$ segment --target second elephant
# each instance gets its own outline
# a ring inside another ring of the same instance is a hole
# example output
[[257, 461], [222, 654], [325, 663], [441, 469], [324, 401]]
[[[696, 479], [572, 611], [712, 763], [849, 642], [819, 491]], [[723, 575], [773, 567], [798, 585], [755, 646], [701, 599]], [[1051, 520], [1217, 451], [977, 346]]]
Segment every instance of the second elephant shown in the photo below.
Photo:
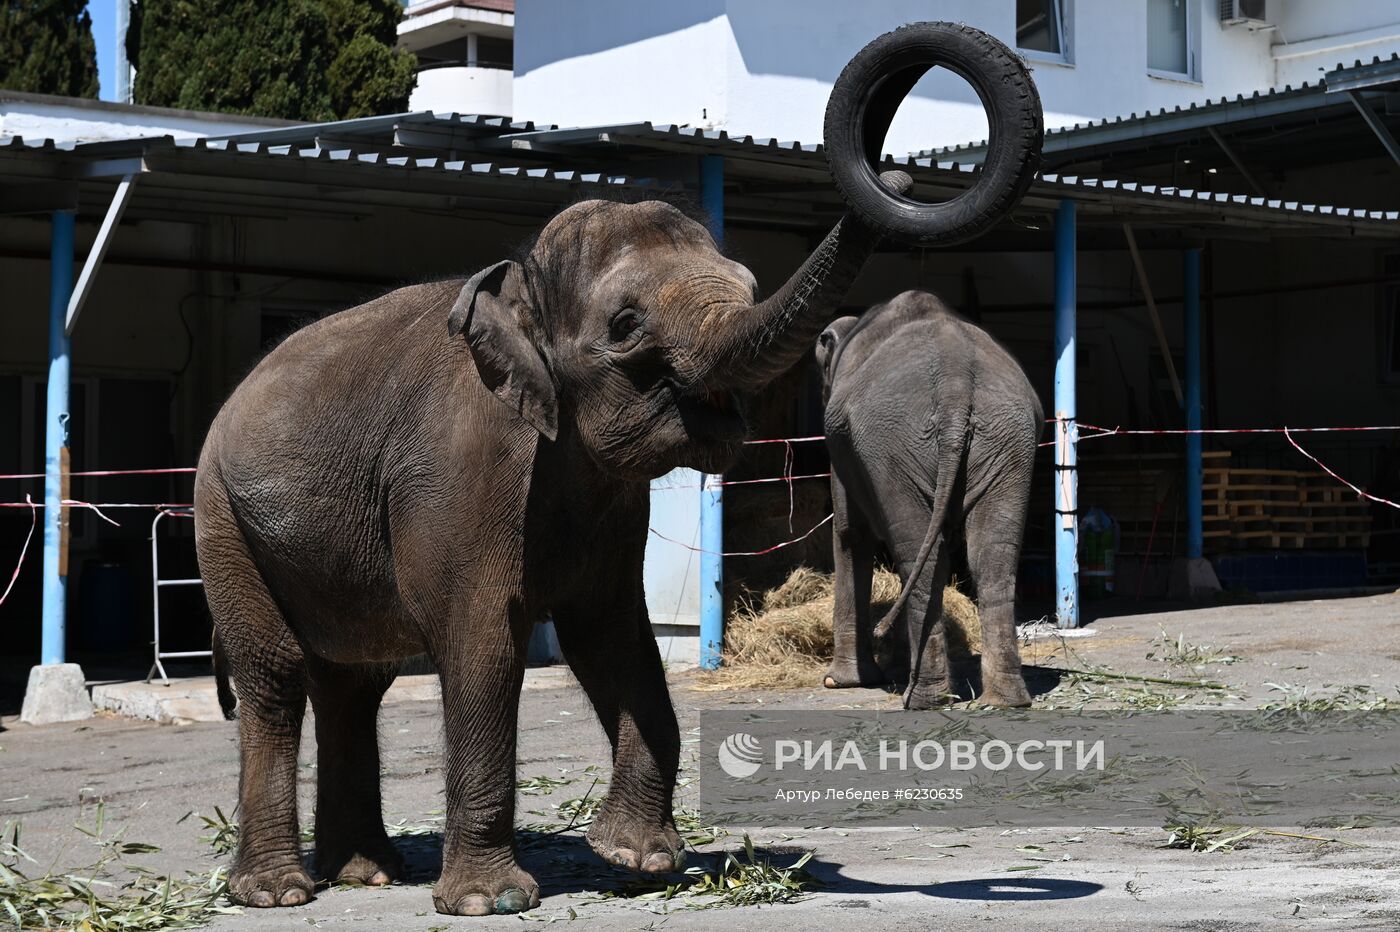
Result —
[[[982, 703], [1024, 707], [1031, 702], [1022, 674], [1014, 617], [1016, 577], [1035, 454], [1043, 420], [1042, 406], [1019, 364], [994, 339], [927, 292], [908, 291], [858, 317], [840, 317], [820, 335], [817, 350], [826, 404], [825, 429], [832, 466], [831, 486], [835, 516], [835, 657], [825, 680], [828, 687], [868, 686], [905, 678], [904, 707], [918, 710], [942, 703], [953, 693], [941, 607], [950, 565], [950, 541], [962, 534], [977, 595], [982, 634]], [[870, 617], [870, 589], [876, 548], [886, 547], [904, 584], [899, 600], [879, 624]]]

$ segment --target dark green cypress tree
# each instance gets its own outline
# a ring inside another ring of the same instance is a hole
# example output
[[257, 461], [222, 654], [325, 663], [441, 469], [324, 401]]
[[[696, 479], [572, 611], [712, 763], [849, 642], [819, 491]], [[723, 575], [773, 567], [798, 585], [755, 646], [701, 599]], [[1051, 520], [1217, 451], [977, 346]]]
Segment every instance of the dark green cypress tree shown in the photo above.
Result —
[[398, 0], [141, 0], [133, 3], [127, 51], [137, 71], [133, 98], [143, 104], [311, 121], [322, 121], [404, 111], [416, 80], [414, 55], [393, 48], [402, 7]]
[[80, 97], [97, 98], [99, 89], [95, 46], [86, 0], [0, 0], [0, 88], [30, 92]]

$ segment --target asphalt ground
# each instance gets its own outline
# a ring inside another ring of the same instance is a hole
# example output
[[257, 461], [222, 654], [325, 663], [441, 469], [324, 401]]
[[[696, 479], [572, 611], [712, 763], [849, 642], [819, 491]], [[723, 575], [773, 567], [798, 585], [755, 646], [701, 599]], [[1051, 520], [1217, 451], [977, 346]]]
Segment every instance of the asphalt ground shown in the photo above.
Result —
[[[1400, 828], [1363, 828], [1322, 832], [1331, 842], [1262, 833], [1212, 853], [1167, 847], [1162, 827], [1071, 826], [1029, 829], [766, 827], [727, 825], [709, 842], [702, 824], [688, 826], [697, 843], [689, 864], [714, 873], [724, 852], [741, 852], [747, 834], [759, 858], [782, 868], [809, 852], [807, 896], [791, 904], [731, 907], [685, 893], [666, 901], [632, 875], [601, 863], [570, 823], [570, 800], [597, 799], [609, 777], [608, 745], [580, 689], [551, 670], [521, 695], [517, 842], [525, 865], [541, 884], [543, 903], [526, 915], [472, 919], [440, 916], [433, 911], [430, 889], [440, 867], [443, 790], [441, 713], [436, 702], [410, 699], [387, 702], [381, 714], [384, 814], [408, 860], [406, 881], [384, 889], [329, 888], [304, 907], [213, 916], [212, 929], [379, 928], [414, 930], [517, 927], [530, 920], [571, 922], [598, 929], [695, 928], [802, 930], [847, 922], [877, 929], [955, 929], [998, 919], [1014, 929], [1272, 929], [1286, 923], [1312, 929], [1400, 929]], [[1023, 650], [1042, 707], [1249, 707], [1296, 695], [1400, 698], [1400, 594], [1318, 601], [1236, 606], [1100, 618], [1091, 638], [1035, 640]], [[201, 817], [233, 812], [239, 770], [233, 723], [152, 724], [103, 715], [85, 723], [34, 727], [0, 720], [0, 821], [21, 824], [28, 874], [75, 869], [97, 856], [93, 840], [73, 825], [93, 826], [100, 804], [107, 834], [160, 849], [123, 858], [160, 874], [204, 873], [229, 863], [231, 855], [216, 853]], [[897, 708], [898, 698], [877, 690], [730, 691], [707, 688], [702, 674], [678, 671], [671, 680], [684, 740], [681, 806], [694, 805], [697, 715], [705, 708]], [[1108, 670], [1160, 679], [1210, 678], [1228, 688], [1213, 690], [1064, 675], [1060, 669]], [[308, 736], [302, 748], [301, 809], [309, 814], [314, 793], [315, 744]]]

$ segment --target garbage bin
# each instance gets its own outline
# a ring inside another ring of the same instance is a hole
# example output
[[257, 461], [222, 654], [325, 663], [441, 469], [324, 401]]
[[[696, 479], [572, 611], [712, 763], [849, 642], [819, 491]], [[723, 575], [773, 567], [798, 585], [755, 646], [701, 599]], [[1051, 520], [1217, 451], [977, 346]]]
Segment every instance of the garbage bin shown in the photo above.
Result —
[[1103, 510], [1095, 507], [1086, 512], [1080, 526], [1080, 579], [1081, 591], [1086, 599], [1097, 599], [1112, 596], [1115, 588], [1115, 557], [1118, 544], [1118, 524]]

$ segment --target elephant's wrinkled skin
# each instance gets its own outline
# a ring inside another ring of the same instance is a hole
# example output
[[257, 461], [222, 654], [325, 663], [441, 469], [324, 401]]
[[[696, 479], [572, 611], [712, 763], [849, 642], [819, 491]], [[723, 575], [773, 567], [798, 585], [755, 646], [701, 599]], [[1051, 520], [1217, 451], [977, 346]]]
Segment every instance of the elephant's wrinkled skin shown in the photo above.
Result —
[[[832, 464], [836, 584], [834, 660], [825, 681], [829, 687], [866, 686], [906, 679], [905, 707], [927, 709], [952, 694], [941, 609], [942, 593], [949, 574], [949, 538], [963, 531], [969, 566], [977, 590], [982, 636], [982, 702], [1005, 706], [1030, 705], [1022, 673], [1013, 615], [1016, 574], [1036, 446], [1044, 416], [1036, 395], [1017, 362], [990, 336], [926, 292], [909, 291], [857, 317], [840, 317], [821, 334], [816, 348], [826, 396], [825, 428]], [[904, 583], [900, 600], [879, 625], [870, 618], [870, 591], [875, 547], [885, 544]]]
[[[641, 590], [649, 480], [680, 464], [716, 472], [735, 454], [746, 430], [734, 393], [756, 390], [802, 357], [876, 244], [877, 235], [849, 217], [838, 224], [794, 277], [761, 305], [749, 270], [721, 256], [705, 228], [666, 204], [587, 202], [567, 208], [544, 228], [522, 260], [497, 263], [470, 280], [411, 286], [312, 324], [279, 346], [238, 387], [212, 424], [200, 461], [195, 500], [198, 557], [216, 629], [216, 667], [231, 674], [237, 693], [241, 737], [240, 847], [228, 887], [233, 900], [258, 907], [307, 902], [314, 887], [299, 858], [295, 758], [307, 696], [314, 706], [319, 761], [315, 831], [318, 867], [327, 877], [386, 884], [402, 869], [381, 821], [375, 715], [400, 659], [426, 651], [440, 670], [445, 715], [447, 792], [443, 872], [433, 895], [438, 911], [462, 914], [518, 912], [538, 902], [538, 885], [517, 863], [513, 840], [516, 715], [528, 633], [546, 612], [614, 747], [613, 781], [588, 838], [613, 863], [651, 872], [678, 869], [683, 851], [671, 817], [680, 738]], [[909, 177], [893, 172], [885, 183], [905, 191]]]

